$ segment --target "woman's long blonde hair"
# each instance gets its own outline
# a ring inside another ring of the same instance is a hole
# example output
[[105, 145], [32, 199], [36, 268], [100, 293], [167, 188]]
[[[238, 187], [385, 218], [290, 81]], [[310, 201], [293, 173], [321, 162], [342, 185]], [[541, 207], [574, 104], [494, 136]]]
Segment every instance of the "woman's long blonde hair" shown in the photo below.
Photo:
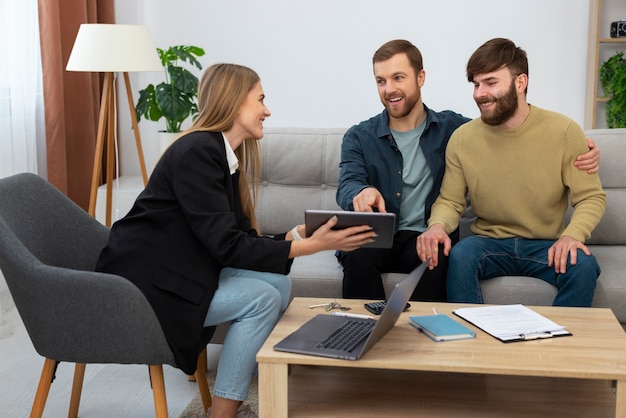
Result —
[[[256, 84], [260, 82], [258, 74], [250, 68], [241, 65], [220, 63], [207, 68], [201, 78], [198, 90], [198, 103], [199, 113], [188, 132], [197, 131], [205, 131], [222, 132], [228, 130], [232, 127], [238, 113], [248, 94]], [[235, 151], [240, 164], [239, 191], [243, 212], [249, 219], [253, 228], [259, 232], [258, 224], [254, 209], [257, 198], [261, 169], [260, 147], [257, 139], [246, 139]], [[248, 182], [248, 175], [251, 182], [251, 187]]]

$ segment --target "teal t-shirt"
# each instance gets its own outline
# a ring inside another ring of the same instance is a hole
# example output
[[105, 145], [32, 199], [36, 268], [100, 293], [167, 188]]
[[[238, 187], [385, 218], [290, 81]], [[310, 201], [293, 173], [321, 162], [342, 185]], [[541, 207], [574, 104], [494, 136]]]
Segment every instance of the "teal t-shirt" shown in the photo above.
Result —
[[392, 130], [392, 134], [403, 157], [403, 167], [402, 176], [403, 182], [402, 195], [399, 218], [399, 230], [409, 230], [422, 232], [426, 230], [427, 226], [425, 216], [426, 199], [433, 186], [433, 177], [422, 150], [419, 144], [425, 126], [424, 122], [416, 128], [407, 132], [401, 132]]

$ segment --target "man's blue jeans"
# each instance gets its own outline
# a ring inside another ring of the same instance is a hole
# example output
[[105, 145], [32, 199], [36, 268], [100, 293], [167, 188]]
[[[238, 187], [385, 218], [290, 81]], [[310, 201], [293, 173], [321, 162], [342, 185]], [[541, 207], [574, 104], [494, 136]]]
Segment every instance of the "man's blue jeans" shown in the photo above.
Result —
[[288, 276], [271, 273], [224, 267], [220, 274], [218, 288], [209, 307], [204, 326], [211, 326], [231, 321], [219, 358], [217, 374], [213, 394], [218, 397], [243, 401], [247, 398], [249, 383], [256, 366], [256, 354], [289, 304], [291, 291], [291, 282]]
[[587, 307], [591, 306], [596, 285], [596, 280], [600, 273], [600, 268], [594, 256], [588, 256], [579, 249], [577, 253], [577, 261], [574, 266], [568, 262], [566, 274], [556, 273], [553, 266], [548, 266], [548, 251], [555, 241], [551, 240], [534, 240], [519, 238], [497, 239], [478, 236], [471, 236], [463, 239], [452, 248], [449, 259], [449, 267], [447, 277], [447, 293], [449, 302], [466, 303], [484, 303], [479, 281], [505, 275], [529, 276], [540, 279], [556, 287], [558, 292], [553, 302], [553, 306], [566, 306]]

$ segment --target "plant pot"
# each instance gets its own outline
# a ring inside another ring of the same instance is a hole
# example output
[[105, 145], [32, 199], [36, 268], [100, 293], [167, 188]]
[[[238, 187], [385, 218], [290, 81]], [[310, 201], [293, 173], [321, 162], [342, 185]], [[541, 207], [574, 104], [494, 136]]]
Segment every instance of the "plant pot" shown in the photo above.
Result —
[[163, 154], [163, 153], [176, 139], [180, 134], [181, 133], [172, 133], [164, 131], [159, 131], [158, 133], [159, 147], [159, 155]]

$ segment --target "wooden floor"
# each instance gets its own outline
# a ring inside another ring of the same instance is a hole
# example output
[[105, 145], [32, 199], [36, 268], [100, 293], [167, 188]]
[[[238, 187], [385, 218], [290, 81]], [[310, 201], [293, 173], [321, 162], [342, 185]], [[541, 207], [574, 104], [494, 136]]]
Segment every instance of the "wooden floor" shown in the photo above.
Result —
[[[149, 383], [147, 366], [133, 365], [87, 365], [79, 413], [79, 417], [99, 418], [124, 417], [154, 417], [154, 407], [152, 393]], [[0, 418], [20, 418], [29, 416], [44, 360], [34, 349], [17, 313], [14, 308], [4, 314], [15, 326], [14, 333], [6, 339], [0, 339]], [[169, 366], [164, 366], [164, 374], [169, 415], [172, 418], [178, 418], [197, 392], [196, 383], [188, 381], [186, 376], [179, 370]], [[44, 412], [44, 417], [60, 417], [67, 416], [74, 368], [73, 364], [61, 363], [50, 391]], [[209, 345], [209, 368], [214, 370], [221, 345]]]

